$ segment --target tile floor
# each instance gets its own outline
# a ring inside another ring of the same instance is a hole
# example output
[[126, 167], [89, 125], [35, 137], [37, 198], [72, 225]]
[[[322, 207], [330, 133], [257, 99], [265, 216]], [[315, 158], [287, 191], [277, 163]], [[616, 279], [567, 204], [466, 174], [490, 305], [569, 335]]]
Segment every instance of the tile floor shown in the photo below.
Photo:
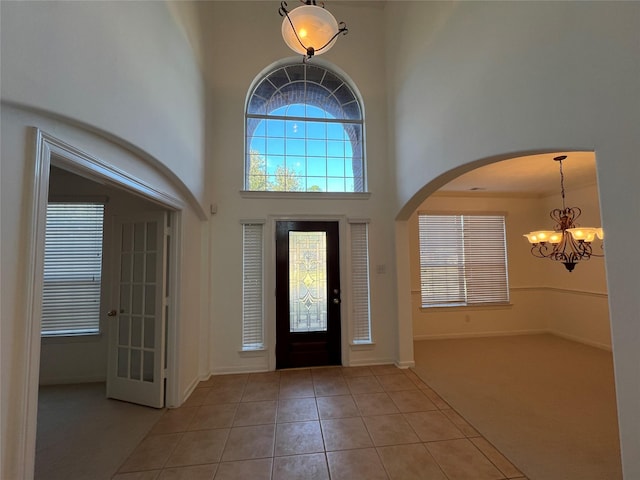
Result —
[[120, 468], [113, 480], [213, 480], [249, 479], [254, 480], [388, 479], [471, 480], [525, 479], [524, 475], [430, 388], [411, 371], [387, 366], [303, 369], [255, 374], [215, 376], [199, 385], [182, 407], [166, 411], [151, 431]]

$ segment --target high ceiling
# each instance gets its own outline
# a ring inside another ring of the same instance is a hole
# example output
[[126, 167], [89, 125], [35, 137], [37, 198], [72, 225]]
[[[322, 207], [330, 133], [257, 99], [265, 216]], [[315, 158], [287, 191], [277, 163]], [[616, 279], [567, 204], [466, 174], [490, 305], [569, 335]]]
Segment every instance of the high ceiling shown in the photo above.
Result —
[[552, 154], [541, 154], [516, 158], [494, 163], [471, 171], [458, 177], [441, 188], [439, 192], [450, 192], [473, 191], [496, 193], [516, 193], [522, 195], [543, 196], [560, 193], [560, 184], [559, 163], [552, 159], [559, 155], [568, 155], [562, 163], [566, 190], [597, 184], [594, 152], [557, 152]]

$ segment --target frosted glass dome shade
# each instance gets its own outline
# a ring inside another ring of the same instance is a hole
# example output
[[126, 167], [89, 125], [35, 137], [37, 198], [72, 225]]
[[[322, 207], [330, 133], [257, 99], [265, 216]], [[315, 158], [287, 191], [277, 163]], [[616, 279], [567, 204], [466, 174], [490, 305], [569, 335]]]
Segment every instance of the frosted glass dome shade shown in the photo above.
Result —
[[319, 55], [326, 52], [332, 47], [336, 40], [334, 37], [338, 31], [338, 24], [336, 20], [330, 12], [321, 7], [313, 5], [302, 5], [292, 10], [288, 15], [294, 27], [294, 30], [286, 17], [283, 19], [282, 28], [282, 35], [285, 42], [293, 51], [300, 54], [307, 55], [309, 46], [313, 48], [315, 55]]

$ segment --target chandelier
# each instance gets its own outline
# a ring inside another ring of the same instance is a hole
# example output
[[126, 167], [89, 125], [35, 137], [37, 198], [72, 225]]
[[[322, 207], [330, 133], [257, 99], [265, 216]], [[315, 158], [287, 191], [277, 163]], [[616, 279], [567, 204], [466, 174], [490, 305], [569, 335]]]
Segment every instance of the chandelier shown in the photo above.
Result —
[[279, 10], [280, 16], [284, 17], [282, 25], [282, 35], [285, 42], [293, 51], [304, 55], [304, 62], [310, 59], [315, 55], [320, 55], [328, 51], [335, 43], [340, 34], [346, 35], [348, 30], [344, 22], [338, 23], [331, 13], [324, 8], [324, 3], [320, 2], [321, 7], [317, 5], [316, 0], [300, 0], [302, 5], [288, 12], [286, 1], [282, 1]]
[[588, 260], [591, 256], [602, 257], [603, 255], [594, 254], [592, 250], [592, 243], [596, 237], [603, 240], [603, 228], [581, 227], [574, 221], [583, 213], [579, 207], [566, 207], [565, 202], [564, 177], [562, 163], [567, 157], [564, 155], [553, 158], [559, 162], [562, 203], [562, 209], [555, 209], [550, 212], [550, 216], [555, 222], [554, 230], [544, 230], [534, 231], [524, 235], [532, 245], [531, 252], [535, 257], [546, 258], [563, 263], [570, 273], [578, 262]]

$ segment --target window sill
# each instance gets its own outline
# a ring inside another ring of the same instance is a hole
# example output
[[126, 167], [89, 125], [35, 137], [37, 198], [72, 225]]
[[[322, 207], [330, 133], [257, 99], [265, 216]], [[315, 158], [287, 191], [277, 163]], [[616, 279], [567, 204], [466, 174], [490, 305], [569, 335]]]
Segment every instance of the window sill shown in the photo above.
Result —
[[267, 198], [272, 199], [303, 199], [314, 200], [318, 199], [325, 200], [367, 200], [371, 197], [371, 192], [355, 192], [351, 193], [347, 192], [286, 192], [264, 191], [251, 191], [241, 190], [239, 193], [242, 198], [249, 199], [263, 199]]
[[376, 347], [376, 343], [372, 341], [373, 342], [361, 343], [350, 343], [350, 346], [351, 350], [356, 351], [371, 350], [375, 348]]
[[102, 333], [98, 333], [94, 334], [89, 334], [67, 335], [50, 335], [46, 336], [42, 335], [41, 340], [42, 344], [59, 344], [82, 343], [96, 343], [101, 341], [103, 336]]
[[261, 347], [263, 348], [245, 349], [240, 349], [237, 353], [242, 357], [261, 357], [265, 355], [268, 351], [269, 350], [265, 347]]

